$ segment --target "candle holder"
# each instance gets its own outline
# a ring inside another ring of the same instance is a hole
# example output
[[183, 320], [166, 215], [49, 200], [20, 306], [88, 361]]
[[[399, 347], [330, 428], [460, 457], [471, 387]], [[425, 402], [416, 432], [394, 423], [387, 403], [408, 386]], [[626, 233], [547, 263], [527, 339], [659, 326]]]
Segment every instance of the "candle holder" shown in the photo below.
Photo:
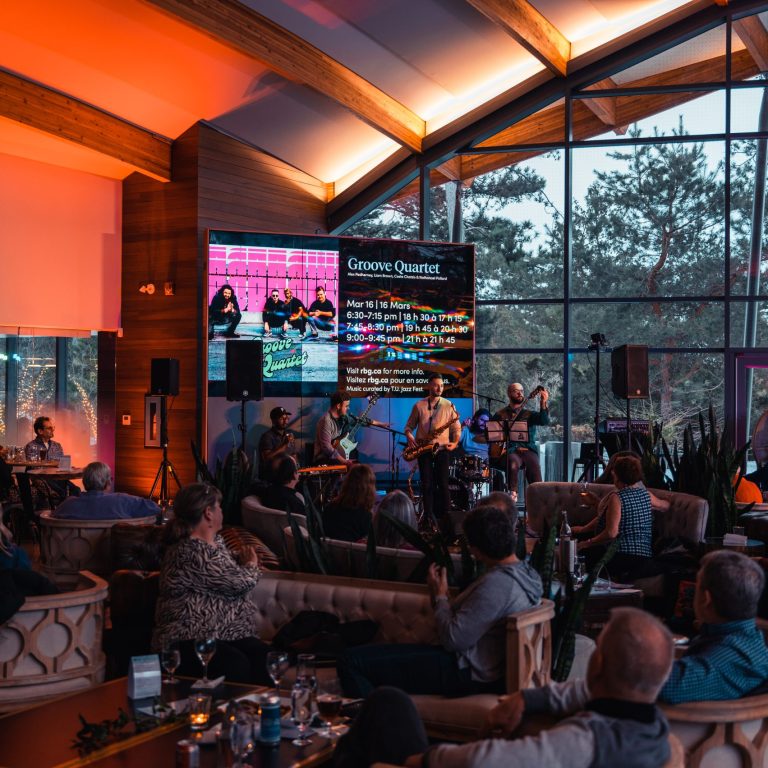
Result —
[[188, 703], [188, 711], [190, 727], [193, 730], [203, 730], [208, 726], [211, 708], [211, 695], [198, 693], [189, 696]]

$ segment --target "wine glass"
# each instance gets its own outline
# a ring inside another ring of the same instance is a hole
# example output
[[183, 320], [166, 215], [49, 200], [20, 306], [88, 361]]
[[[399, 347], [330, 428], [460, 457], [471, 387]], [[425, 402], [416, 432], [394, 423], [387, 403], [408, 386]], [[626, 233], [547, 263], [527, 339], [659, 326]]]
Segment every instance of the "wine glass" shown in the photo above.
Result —
[[339, 717], [342, 704], [342, 692], [340, 682], [337, 677], [321, 682], [318, 687], [319, 688], [316, 700], [317, 709], [320, 717], [324, 722], [324, 729], [320, 732], [323, 737], [330, 738], [333, 736], [332, 729]]
[[254, 720], [252, 715], [246, 710], [239, 708], [235, 714], [235, 718], [230, 727], [230, 746], [234, 757], [233, 768], [239, 768], [244, 765], [245, 758], [255, 749], [254, 728]]
[[160, 659], [161, 665], [167, 674], [163, 677], [162, 682], [171, 685], [176, 684], [177, 680], [174, 676], [175, 670], [179, 667], [181, 660], [180, 650], [174, 646], [164, 646], [160, 653]]
[[275, 685], [278, 698], [280, 697], [280, 682], [285, 673], [288, 669], [290, 665], [289, 657], [287, 653], [279, 651], [269, 651], [266, 658], [267, 670], [269, 675]]
[[203, 666], [203, 677], [201, 682], [206, 685], [210, 682], [207, 676], [208, 665], [211, 659], [214, 655], [216, 651], [216, 640], [212, 637], [206, 637], [195, 640], [194, 647], [195, 652]]
[[299, 734], [297, 738], [292, 741], [292, 745], [301, 747], [306, 746], [311, 743], [310, 739], [306, 737], [306, 731], [312, 716], [313, 687], [307, 680], [300, 680], [293, 686], [291, 697], [291, 702], [292, 720], [297, 727]]

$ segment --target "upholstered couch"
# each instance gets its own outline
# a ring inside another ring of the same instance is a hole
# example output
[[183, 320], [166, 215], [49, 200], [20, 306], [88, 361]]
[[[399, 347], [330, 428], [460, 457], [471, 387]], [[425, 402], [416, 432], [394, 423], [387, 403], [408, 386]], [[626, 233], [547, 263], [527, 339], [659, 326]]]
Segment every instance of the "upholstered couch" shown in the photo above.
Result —
[[102, 636], [107, 583], [95, 574], [83, 570], [75, 590], [52, 595], [29, 597], [13, 617], [0, 627], [0, 713], [94, 685], [104, 680], [105, 658], [102, 649]]
[[[287, 512], [264, 506], [258, 496], [251, 495], [244, 498], [241, 503], [242, 526], [252, 532], [273, 552], [280, 557], [285, 556], [285, 540], [283, 531], [289, 525]], [[306, 527], [306, 518], [302, 515], [293, 515], [294, 520], [302, 527]]]
[[[380, 626], [374, 642], [391, 643], [437, 643], [437, 637], [428, 589], [424, 586], [381, 581], [292, 573], [271, 572], [264, 574], [252, 596], [259, 609], [260, 620], [257, 629], [264, 639], [271, 639], [279, 628], [302, 610], [319, 610], [335, 614], [343, 621], [370, 619]], [[551, 601], [543, 601], [542, 605], [510, 616], [507, 621], [507, 691], [513, 691], [542, 684], [548, 681], [551, 656], [550, 620], [554, 612]], [[495, 704], [497, 697], [485, 695], [451, 699], [435, 696], [415, 696], [414, 701], [432, 736], [455, 739], [475, 737], [483, 726], [489, 709]]]
[[[526, 494], [526, 507], [528, 518], [528, 527], [538, 534], [542, 533], [544, 521], [557, 524], [561, 510], [567, 511], [570, 524], [580, 525], [589, 521], [595, 513], [593, 508], [581, 506], [579, 494], [582, 489], [582, 484], [562, 482], [543, 482], [529, 485]], [[670, 502], [668, 511], [654, 511], [654, 539], [677, 540], [696, 546], [705, 540], [708, 506], [706, 500], [688, 494], [652, 489], [655, 496]], [[657, 610], [670, 610], [669, 579], [663, 573], [635, 580], [634, 586], [642, 590], [644, 597], [657, 602]], [[587, 489], [599, 497], [603, 497], [615, 489], [612, 485], [588, 484]], [[679, 555], [682, 564], [686, 557]], [[671, 562], [664, 565], [671, 568]]]
[[[562, 510], [568, 511], [569, 523], [581, 525], [589, 521], [594, 515], [594, 509], [580, 506], [580, 498], [581, 484], [564, 482], [543, 482], [528, 485], [526, 495], [526, 509], [529, 527], [538, 534], [542, 533], [544, 520], [551, 524], [557, 521]], [[693, 544], [702, 543], [705, 539], [708, 511], [707, 500], [688, 494], [652, 489], [655, 496], [670, 502], [670, 510], [654, 513], [655, 536], [667, 538], [679, 538]], [[606, 495], [615, 489], [612, 485], [588, 484], [587, 489], [599, 497]]]
[[41, 536], [41, 556], [43, 573], [62, 588], [71, 588], [78, 582], [80, 570], [88, 570], [100, 576], [108, 576], [111, 571], [110, 542], [111, 529], [117, 524], [146, 525], [155, 523], [156, 516], [126, 519], [86, 520], [59, 519], [52, 517], [50, 510], [45, 510], [40, 514], [39, 521]]

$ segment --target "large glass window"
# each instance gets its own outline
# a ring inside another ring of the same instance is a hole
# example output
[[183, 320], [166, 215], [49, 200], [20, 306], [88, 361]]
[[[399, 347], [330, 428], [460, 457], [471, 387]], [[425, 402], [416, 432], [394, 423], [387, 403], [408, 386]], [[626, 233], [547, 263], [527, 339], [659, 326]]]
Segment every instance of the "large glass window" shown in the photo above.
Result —
[[[768, 26], [768, 14], [733, 20], [731, 41], [725, 24], [691, 37], [641, 62], [630, 53], [608, 78], [584, 84], [568, 79], [573, 91], [477, 143], [457, 149], [458, 154], [433, 175], [432, 237], [457, 234], [476, 246], [476, 391], [504, 401], [506, 384], [519, 379], [528, 391], [541, 382], [552, 392], [552, 425], [540, 433], [541, 443], [592, 442], [597, 393], [601, 419], [625, 417], [627, 404], [611, 392], [610, 351], [601, 351], [599, 383], [596, 352], [589, 350], [593, 334], [602, 333], [612, 348], [627, 343], [649, 347], [649, 398], [629, 403], [633, 417], [662, 423], [666, 439], [672, 444], [692, 417], [714, 404], [719, 416], [724, 415], [726, 353], [736, 348], [768, 349], [768, 227], [765, 211], [768, 194], [768, 92], [753, 39]], [[768, 389], [761, 373], [756, 373], [753, 400], [764, 409]]]

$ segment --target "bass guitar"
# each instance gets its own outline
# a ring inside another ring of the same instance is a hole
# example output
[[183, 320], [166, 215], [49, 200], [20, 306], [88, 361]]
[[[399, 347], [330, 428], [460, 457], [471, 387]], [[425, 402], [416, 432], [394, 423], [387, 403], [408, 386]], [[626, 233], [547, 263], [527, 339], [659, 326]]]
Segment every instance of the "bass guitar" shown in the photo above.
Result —
[[359, 428], [366, 425], [365, 422], [367, 415], [382, 395], [381, 393], [373, 393], [368, 398], [368, 404], [362, 413], [357, 417], [355, 422], [349, 431], [332, 440], [333, 446], [348, 459], [358, 444], [354, 439]]

